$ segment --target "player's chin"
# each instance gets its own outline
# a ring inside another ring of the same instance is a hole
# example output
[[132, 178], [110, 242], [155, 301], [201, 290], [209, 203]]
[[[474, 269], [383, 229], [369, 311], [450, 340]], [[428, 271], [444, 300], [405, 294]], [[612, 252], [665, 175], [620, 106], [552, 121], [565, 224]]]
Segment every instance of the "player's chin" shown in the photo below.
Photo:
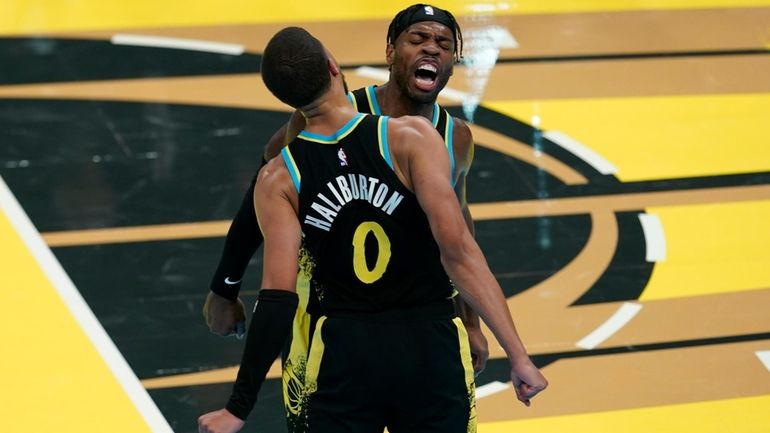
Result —
[[433, 103], [436, 99], [438, 95], [439, 91], [437, 88], [434, 88], [429, 90], [425, 90], [417, 87], [413, 87], [409, 93], [412, 100], [421, 103]]

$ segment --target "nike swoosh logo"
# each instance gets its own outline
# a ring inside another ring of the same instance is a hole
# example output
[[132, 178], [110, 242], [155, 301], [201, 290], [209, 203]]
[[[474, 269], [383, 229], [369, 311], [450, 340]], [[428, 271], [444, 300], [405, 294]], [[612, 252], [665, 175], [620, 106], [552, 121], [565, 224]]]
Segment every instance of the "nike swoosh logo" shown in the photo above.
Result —
[[233, 281], [230, 280], [229, 277], [226, 277], [224, 281], [225, 283], [229, 285], [233, 285], [237, 284], [241, 282], [241, 280]]

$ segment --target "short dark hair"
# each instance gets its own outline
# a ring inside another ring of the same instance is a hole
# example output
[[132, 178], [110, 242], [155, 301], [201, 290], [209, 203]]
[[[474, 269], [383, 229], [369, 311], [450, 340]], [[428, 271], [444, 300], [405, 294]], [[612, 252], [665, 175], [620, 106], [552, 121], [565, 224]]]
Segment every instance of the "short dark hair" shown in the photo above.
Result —
[[419, 3], [410, 6], [402, 10], [394, 17], [389, 26], [386, 38], [387, 44], [394, 44], [399, 35], [411, 25], [418, 22], [429, 21], [437, 22], [446, 26], [452, 31], [454, 37], [455, 49], [455, 60], [458, 61], [462, 58], [463, 41], [461, 29], [455, 17], [447, 10], [426, 4]]
[[285, 103], [295, 108], [304, 106], [312, 102], [323, 94], [330, 86], [330, 79], [327, 65], [328, 57], [321, 42], [304, 29], [297, 27], [287, 27], [275, 34], [268, 43], [262, 56], [261, 71], [263, 81], [272, 94]]

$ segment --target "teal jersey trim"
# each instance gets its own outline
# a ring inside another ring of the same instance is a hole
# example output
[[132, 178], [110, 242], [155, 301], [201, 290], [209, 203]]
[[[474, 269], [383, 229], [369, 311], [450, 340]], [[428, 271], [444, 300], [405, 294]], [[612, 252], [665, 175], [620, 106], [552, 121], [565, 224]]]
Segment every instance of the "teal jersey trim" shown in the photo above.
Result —
[[376, 96], [375, 90], [373, 85], [371, 85], [366, 87], [366, 92], [369, 100], [371, 111], [372, 109], [372, 114], [377, 115], [382, 115]]
[[389, 118], [388, 116], [382, 116], [378, 122], [379, 138], [380, 152], [385, 160], [385, 161], [393, 171], [394, 167], [391, 158], [387, 138], [387, 125]]
[[450, 178], [454, 188], [456, 181], [454, 176], [455, 166], [455, 161], [453, 147], [453, 117], [447, 114], [447, 125], [446, 129], [445, 140], [447, 148], [450, 161]]
[[281, 149], [281, 155], [286, 165], [292, 180], [298, 193], [300, 192], [301, 176], [299, 172], [298, 168], [289, 150], [288, 146]]
[[310, 141], [326, 144], [332, 144], [338, 142], [347, 135], [358, 125], [365, 115], [362, 113], [358, 113], [353, 117], [347, 123], [333, 134], [329, 136], [308, 132], [303, 130], [297, 136], [301, 138]]

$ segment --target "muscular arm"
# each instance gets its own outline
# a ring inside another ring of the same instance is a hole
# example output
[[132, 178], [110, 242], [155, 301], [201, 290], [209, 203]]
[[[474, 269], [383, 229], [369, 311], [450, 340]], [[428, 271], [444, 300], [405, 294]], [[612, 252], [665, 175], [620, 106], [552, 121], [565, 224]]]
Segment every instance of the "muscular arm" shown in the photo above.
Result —
[[[467, 124], [460, 119], [454, 118], [453, 143], [455, 162], [455, 183], [454, 190], [461, 208], [462, 215], [471, 235], [475, 234], [474, 224], [467, 204], [466, 187], [466, 180], [474, 155], [474, 146], [472, 134]], [[477, 375], [481, 373], [485, 367], [489, 354], [487, 339], [482, 333], [478, 314], [460, 296], [455, 298], [458, 314], [465, 325], [468, 332], [474, 370]]]
[[301, 240], [301, 231], [300, 224], [297, 218], [298, 200], [298, 195], [294, 187], [289, 174], [282, 159], [278, 158], [270, 161], [261, 171], [259, 176], [260, 182], [255, 190], [255, 210], [258, 217], [259, 226], [264, 236], [264, 257], [262, 287], [279, 288], [294, 292], [295, 288], [298, 268], [297, 262]]
[[301, 239], [300, 227], [296, 215], [297, 199], [289, 175], [280, 159], [273, 159], [260, 173], [255, 193], [256, 211], [264, 238], [265, 253], [262, 286], [250, 325], [238, 374], [229, 400], [225, 408], [202, 415], [198, 421], [200, 431], [211, 432], [234, 432], [240, 430], [253, 407], [270, 366], [277, 357], [290, 335], [292, 322], [298, 301], [295, 291], [298, 255]]
[[449, 276], [458, 286], [464, 299], [481, 315], [506, 353], [511, 364], [511, 375], [520, 401], [528, 405], [529, 399], [545, 388], [547, 382], [530, 360], [525, 348], [518, 335], [501, 288], [491, 272], [481, 251], [467, 228], [459, 205], [450, 186], [447, 172], [448, 158], [437, 133], [426, 122], [413, 118], [401, 118], [392, 120], [391, 128], [395, 129], [392, 149], [398, 166], [396, 172], [415, 193], [429, 220], [432, 232], [440, 249], [442, 262]]
[[[209, 294], [204, 305], [204, 317], [211, 331], [217, 334], [226, 336], [231, 334], [242, 335], [245, 331], [245, 314], [243, 304], [238, 298], [242, 279], [249, 261], [264, 240], [257, 224], [254, 196], [257, 176], [255, 176], [249, 186], [241, 205], [230, 226], [219, 263], [211, 281]], [[299, 112], [295, 111], [288, 122], [275, 132], [265, 147], [263, 161], [263, 166], [271, 159], [305, 127], [305, 119]]]

